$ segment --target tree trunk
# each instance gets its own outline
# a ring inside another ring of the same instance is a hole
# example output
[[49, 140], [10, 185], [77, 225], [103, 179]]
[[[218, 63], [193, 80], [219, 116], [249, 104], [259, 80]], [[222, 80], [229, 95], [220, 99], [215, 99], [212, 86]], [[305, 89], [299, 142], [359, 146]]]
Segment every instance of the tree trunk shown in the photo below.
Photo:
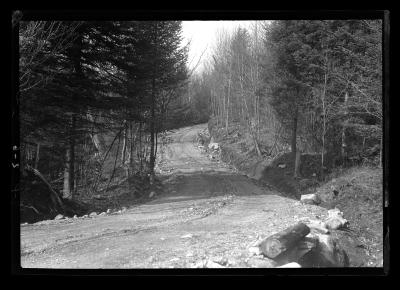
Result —
[[158, 132], [155, 132], [155, 154], [153, 155], [157, 156], [158, 146]]
[[99, 135], [94, 133], [94, 128], [96, 121], [96, 120], [93, 116], [90, 110], [88, 110], [86, 114], [86, 118], [92, 123], [92, 131], [89, 135], [95, 147], [100, 154], [101, 155], [103, 154], [104, 150], [104, 145], [103, 147], [104, 141], [104, 140], [100, 138], [100, 136]]
[[345, 166], [346, 164], [346, 146], [345, 133], [347, 122], [347, 108], [348, 94], [346, 91], [345, 96], [344, 105], [345, 109], [344, 110], [345, 120], [343, 121], [341, 139], [341, 151], [342, 165]]
[[71, 199], [71, 195], [70, 180], [70, 171], [69, 169], [71, 156], [70, 158], [70, 148], [67, 148], [65, 157], [66, 157], [65, 161], [64, 174], [63, 193], [63, 198], [66, 198]]
[[298, 108], [296, 105], [296, 108], [293, 119], [292, 139], [291, 142], [291, 151], [293, 156], [293, 160], [295, 164], [295, 160], [297, 148], [297, 135], [298, 117]]
[[152, 81], [151, 110], [150, 134], [150, 165], [149, 163], [150, 169], [150, 176], [151, 182], [154, 178], [154, 174], [155, 158], [155, 86], [156, 88], [155, 81], [155, 77], [153, 77]]
[[119, 135], [117, 148], [115, 157], [114, 161], [113, 170], [110, 178], [106, 188], [106, 192], [107, 192], [110, 185], [114, 177], [115, 173], [115, 171], [117, 163], [119, 150], [120, 146], [121, 136]]
[[66, 153], [66, 158], [64, 174], [64, 180], [63, 197], [67, 199], [72, 199], [73, 197], [74, 185], [74, 179], [75, 179], [74, 175], [75, 153], [75, 117], [73, 114], [71, 117], [71, 122], [67, 148]]
[[133, 174], [134, 164], [134, 156], [133, 152], [134, 148], [133, 131], [133, 122], [130, 122], [129, 126], [130, 138], [130, 147], [129, 151], [130, 151], [129, 161], [129, 165], [128, 176], [131, 176], [132, 172]]
[[223, 128], [225, 122], [225, 128], [226, 126], [226, 100], [225, 87], [222, 88], [223, 104], [223, 109], [221, 113], [222, 120], [221, 121], [221, 127]]
[[326, 126], [325, 117], [323, 123], [322, 141], [321, 159], [321, 171], [320, 175], [323, 180], [324, 178], [324, 170], [325, 164], [324, 166], [325, 160], [324, 156], [325, 154], [325, 140], [326, 130]]
[[284, 230], [269, 237], [263, 241], [260, 245], [260, 249], [264, 255], [265, 255], [269, 258], [273, 259], [277, 258], [281, 254], [289, 250], [295, 246], [303, 238], [310, 233], [310, 228], [306, 225], [302, 223], [298, 223], [300, 224], [295, 225]]
[[36, 155], [34, 168], [38, 170], [38, 167], [40, 155], [40, 143], [37, 143], [37, 146]]
[[257, 98], [257, 137], [260, 137], [260, 99], [258, 95]]
[[124, 123], [123, 140], [121, 160], [122, 164], [125, 165], [126, 152], [127, 144], [127, 129], [126, 120]]
[[139, 151], [140, 168], [140, 171], [144, 170], [143, 169], [143, 160], [142, 155], [143, 157], [142, 150], [142, 122], [139, 122], [139, 147], [138, 145]]
[[253, 135], [253, 143], [254, 141], [256, 151], [258, 156], [261, 156], [262, 154], [259, 148], [259, 147], [256, 136]]
[[107, 160], [108, 155], [110, 152], [117, 138], [119, 138], [122, 131], [122, 128], [115, 136], [108, 149], [105, 153], [103, 157], [102, 156], [102, 161], [100, 167], [99, 173], [96, 178], [92, 186], [93, 191], [95, 191], [97, 190], [97, 186], [98, 182], [99, 181], [102, 174], [103, 169], [106, 158]]
[[57, 192], [54, 190], [50, 184], [44, 177], [37, 169], [32, 168], [28, 165], [27, 167], [26, 165], [26, 169], [31, 171], [37, 176], [46, 184], [48, 188], [51, 193], [51, 199], [55, 206], [58, 207], [59, 207], [64, 210], [65, 208], [65, 207]]
[[[321, 163], [321, 171], [320, 175], [323, 181], [324, 179], [324, 164], [325, 146], [326, 126], [327, 117], [326, 98], [327, 79], [328, 73], [326, 68], [324, 76], [324, 83], [323, 92], [321, 96], [322, 105], [323, 121], [322, 141]], [[326, 55], [326, 66], [328, 62]]]
[[297, 149], [296, 152], [295, 162], [294, 171], [294, 177], [298, 177], [299, 173], [300, 163], [301, 157], [301, 153], [299, 149]]
[[229, 78], [228, 82], [227, 99], [227, 106], [226, 111], [227, 109], [226, 122], [226, 131], [228, 135], [229, 133], [229, 114], [230, 98], [230, 75]]
[[383, 152], [383, 131], [382, 134], [380, 142], [381, 147], [380, 148], [380, 153], [379, 166], [380, 168], [383, 167], [383, 162], [382, 158]]

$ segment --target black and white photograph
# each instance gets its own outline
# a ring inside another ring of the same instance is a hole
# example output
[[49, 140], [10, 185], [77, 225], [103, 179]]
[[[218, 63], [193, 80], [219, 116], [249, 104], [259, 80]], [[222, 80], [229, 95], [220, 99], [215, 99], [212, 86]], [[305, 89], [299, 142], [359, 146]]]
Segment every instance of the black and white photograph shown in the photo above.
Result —
[[14, 225], [17, 231], [17, 259], [14, 263], [20, 270], [39, 269], [63, 270], [108, 269], [114, 270], [163, 269], [189, 270], [194, 274], [208, 268], [217, 274], [233, 269], [263, 273], [311, 269], [354, 268], [384, 269], [389, 261], [388, 230], [384, 217], [389, 197], [384, 194], [387, 129], [385, 102], [389, 99], [386, 83], [388, 11], [379, 11], [366, 16], [342, 13], [298, 16], [262, 13], [234, 18], [221, 14], [221, 18], [176, 13], [168, 16], [156, 12], [151, 19], [136, 12], [95, 17], [58, 17], [44, 11], [38, 13], [22, 10], [12, 12], [15, 63], [13, 100], [12, 189]]

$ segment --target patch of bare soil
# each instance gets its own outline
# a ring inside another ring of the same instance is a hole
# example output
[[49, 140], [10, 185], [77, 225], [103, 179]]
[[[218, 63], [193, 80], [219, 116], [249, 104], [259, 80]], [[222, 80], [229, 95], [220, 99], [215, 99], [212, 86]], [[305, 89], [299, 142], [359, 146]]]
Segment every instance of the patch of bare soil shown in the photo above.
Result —
[[382, 266], [383, 262], [383, 192], [382, 175], [383, 173], [381, 168], [357, 167], [346, 170], [316, 190], [323, 201], [321, 205], [327, 208], [331, 208], [338, 207], [343, 213], [347, 220], [349, 220], [353, 236], [357, 237], [357, 247], [367, 255], [367, 259], [363, 260], [364, 266]]
[[[280, 152], [276, 150], [277, 146], [271, 145], [271, 140], [264, 140], [269, 137], [265, 135], [263, 141], [269, 144], [259, 144], [261, 150], [262, 156], [257, 155], [253, 142], [249, 136], [239, 124], [232, 124], [229, 128], [228, 132], [222, 128], [217, 128], [210, 120], [211, 134], [215, 140], [219, 142], [221, 149], [219, 158], [224, 162], [233, 165], [236, 169], [249, 177], [258, 181], [260, 185], [274, 188], [289, 198], [299, 199], [301, 194], [306, 190], [316, 188], [320, 174], [318, 170], [321, 158], [320, 154], [302, 154], [300, 161], [299, 174], [297, 178], [293, 178], [294, 166], [293, 155], [284, 148]], [[329, 172], [330, 164], [328, 164], [325, 172]]]
[[199, 132], [205, 129], [207, 125], [198, 125], [178, 130], [170, 134], [172, 141], [163, 151], [158, 162], [158, 175], [162, 183], [162, 190], [157, 191], [145, 202], [128, 206], [122, 210], [76, 218], [45, 221], [35, 224], [21, 225], [21, 265], [25, 268], [211, 268], [269, 268], [278, 266], [289, 261], [275, 262], [249, 250], [255, 242], [287, 228], [302, 221], [313, 220], [323, 220], [327, 218], [327, 210], [319, 206], [302, 204], [298, 201], [282, 196], [280, 192], [261, 186], [255, 181], [242, 174], [239, 174], [228, 165], [214, 158], [196, 146], [196, 137]]

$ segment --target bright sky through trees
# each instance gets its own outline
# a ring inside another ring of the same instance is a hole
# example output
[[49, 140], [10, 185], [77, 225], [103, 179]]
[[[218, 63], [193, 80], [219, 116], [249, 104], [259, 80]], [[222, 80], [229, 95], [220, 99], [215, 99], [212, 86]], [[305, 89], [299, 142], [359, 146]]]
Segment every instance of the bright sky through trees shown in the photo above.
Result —
[[231, 31], [240, 26], [246, 28], [250, 27], [250, 26], [253, 21], [183, 21], [183, 31], [184, 41], [185, 45], [188, 41], [191, 41], [189, 53], [189, 67], [192, 68], [197, 64], [201, 55], [205, 51], [203, 56], [196, 70], [197, 72], [201, 71], [203, 67], [202, 63], [208, 58], [208, 54], [214, 45], [216, 37], [216, 32], [223, 30]]

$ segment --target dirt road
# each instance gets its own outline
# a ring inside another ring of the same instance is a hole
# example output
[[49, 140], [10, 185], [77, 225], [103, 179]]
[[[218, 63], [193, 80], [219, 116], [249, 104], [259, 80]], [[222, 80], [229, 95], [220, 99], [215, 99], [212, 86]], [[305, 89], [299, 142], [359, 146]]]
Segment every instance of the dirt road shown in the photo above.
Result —
[[261, 188], [245, 176], [239, 174], [227, 165], [210, 159], [195, 146], [194, 140], [198, 132], [206, 128], [205, 124], [181, 129], [170, 134], [173, 142], [169, 144], [159, 158], [157, 169], [165, 183], [165, 193], [144, 204], [129, 208], [120, 214], [111, 214], [92, 218], [59, 220], [21, 226], [21, 266], [25, 268], [177, 268], [202, 267], [205, 261], [225, 259], [226, 267], [260, 267], [260, 263], [248, 250], [248, 246], [260, 237], [267, 236], [295, 223], [302, 218], [324, 218], [327, 214], [323, 208], [310, 205], [300, 205], [295, 200], [282, 197], [276, 192]]

